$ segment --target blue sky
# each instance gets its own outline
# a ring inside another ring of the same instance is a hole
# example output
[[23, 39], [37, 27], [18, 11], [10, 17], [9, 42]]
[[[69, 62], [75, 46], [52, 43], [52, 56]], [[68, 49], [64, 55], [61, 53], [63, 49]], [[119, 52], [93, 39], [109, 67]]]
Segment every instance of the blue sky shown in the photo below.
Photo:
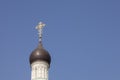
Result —
[[52, 57], [52, 61], [49, 73], [49, 80], [120, 80], [120, 0], [58, 0], [1, 0], [0, 2], [0, 37], [1, 35], [0, 42], [0, 80], [30, 80], [30, 75], [31, 77], [30, 71], [29, 56], [32, 51], [37, 47], [38, 43], [38, 39], [37, 30], [35, 30], [35, 26], [41, 21], [45, 23], [46, 25], [43, 30], [43, 44], [46, 50], [48, 50]]

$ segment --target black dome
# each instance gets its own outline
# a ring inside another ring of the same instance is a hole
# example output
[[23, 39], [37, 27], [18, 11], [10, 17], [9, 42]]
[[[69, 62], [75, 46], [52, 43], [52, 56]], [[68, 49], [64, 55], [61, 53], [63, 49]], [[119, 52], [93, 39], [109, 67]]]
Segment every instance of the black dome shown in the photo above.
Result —
[[32, 52], [29, 59], [31, 65], [34, 61], [40, 60], [38, 61], [46, 61], [50, 66], [51, 58], [49, 54], [48, 51], [47, 51], [42, 47], [42, 43], [40, 43], [36, 49]]

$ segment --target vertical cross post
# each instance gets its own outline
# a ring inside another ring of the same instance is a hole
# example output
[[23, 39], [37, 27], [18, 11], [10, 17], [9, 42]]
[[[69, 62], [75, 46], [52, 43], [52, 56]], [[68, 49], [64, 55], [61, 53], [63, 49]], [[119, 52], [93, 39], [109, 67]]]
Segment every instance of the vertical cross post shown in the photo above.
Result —
[[39, 42], [42, 42], [42, 28], [46, 25], [44, 23], [40, 22], [36, 27], [37, 31], [38, 30]]

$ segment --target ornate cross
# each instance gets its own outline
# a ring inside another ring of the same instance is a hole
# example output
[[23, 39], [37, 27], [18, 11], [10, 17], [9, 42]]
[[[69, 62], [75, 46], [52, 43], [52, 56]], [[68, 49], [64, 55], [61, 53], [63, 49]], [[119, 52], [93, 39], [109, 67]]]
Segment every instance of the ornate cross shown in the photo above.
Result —
[[36, 28], [38, 31], [39, 38], [39, 42], [42, 42], [42, 28], [46, 25], [44, 23], [40, 22], [36, 27]]

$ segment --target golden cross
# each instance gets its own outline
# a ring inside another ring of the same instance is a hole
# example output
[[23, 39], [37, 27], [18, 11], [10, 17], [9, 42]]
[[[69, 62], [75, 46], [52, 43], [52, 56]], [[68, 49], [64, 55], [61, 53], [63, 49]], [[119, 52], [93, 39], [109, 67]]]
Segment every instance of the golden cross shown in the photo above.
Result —
[[36, 27], [37, 31], [38, 30], [39, 42], [42, 42], [42, 28], [46, 25], [44, 23], [40, 22]]
[[44, 23], [40, 22], [36, 27], [37, 30], [41, 29], [46, 25]]

